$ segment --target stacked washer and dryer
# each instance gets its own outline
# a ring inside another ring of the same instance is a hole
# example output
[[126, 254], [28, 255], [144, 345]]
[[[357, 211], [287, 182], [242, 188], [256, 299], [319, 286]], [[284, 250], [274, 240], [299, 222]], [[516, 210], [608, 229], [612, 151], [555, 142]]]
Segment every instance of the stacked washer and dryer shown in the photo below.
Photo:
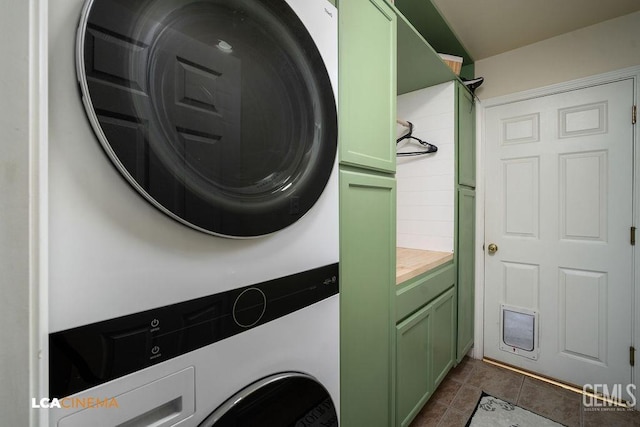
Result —
[[74, 0], [49, 4], [49, 337], [49, 398], [58, 398], [64, 407], [49, 411], [49, 426], [292, 426], [337, 425], [339, 410], [338, 216], [337, 143], [337, 11], [327, 0]]

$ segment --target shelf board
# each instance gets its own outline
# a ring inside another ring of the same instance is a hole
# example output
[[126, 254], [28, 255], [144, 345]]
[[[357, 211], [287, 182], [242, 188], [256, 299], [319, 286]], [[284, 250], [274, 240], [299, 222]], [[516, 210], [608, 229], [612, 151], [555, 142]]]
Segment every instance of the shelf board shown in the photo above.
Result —
[[452, 30], [438, 8], [434, 5], [432, 0], [395, 0], [395, 7], [411, 22], [413, 26], [437, 52], [459, 56], [464, 59], [463, 65], [473, 64], [473, 59]]
[[457, 76], [453, 72], [442, 60], [437, 53], [404, 16], [399, 10], [395, 9], [397, 14], [397, 91], [399, 95], [449, 81], [456, 80]]

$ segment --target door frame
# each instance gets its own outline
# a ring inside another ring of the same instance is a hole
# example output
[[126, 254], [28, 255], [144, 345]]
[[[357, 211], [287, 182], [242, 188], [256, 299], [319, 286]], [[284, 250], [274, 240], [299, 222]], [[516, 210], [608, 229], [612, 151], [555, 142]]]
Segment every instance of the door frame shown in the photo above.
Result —
[[[475, 309], [474, 344], [472, 356], [477, 359], [482, 359], [484, 354], [484, 334], [483, 330], [484, 312], [485, 268], [484, 261], [486, 185], [485, 181], [486, 147], [486, 139], [484, 122], [485, 116], [485, 109], [497, 106], [565, 92], [629, 79], [633, 79], [633, 93], [634, 104], [638, 105], [640, 98], [640, 66], [634, 66], [619, 70], [542, 87], [487, 99], [477, 103], [476, 115], [476, 167], [477, 173], [476, 196], [476, 212]], [[640, 229], [640, 146], [640, 124], [636, 124], [633, 130], [634, 157], [633, 170], [633, 224]], [[632, 309], [633, 324], [632, 329], [632, 345], [640, 350], [640, 250], [633, 249], [634, 303]], [[640, 375], [632, 367], [632, 381], [636, 386], [636, 397], [640, 397]], [[639, 402], [635, 408], [640, 407]], [[631, 120], [631, 110], [629, 116]]]

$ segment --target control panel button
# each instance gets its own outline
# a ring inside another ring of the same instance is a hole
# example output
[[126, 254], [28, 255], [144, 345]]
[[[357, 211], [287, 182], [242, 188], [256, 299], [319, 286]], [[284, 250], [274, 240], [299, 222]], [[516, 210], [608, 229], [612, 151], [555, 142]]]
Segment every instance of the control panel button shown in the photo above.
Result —
[[180, 343], [183, 331], [177, 331], [165, 334], [158, 336], [152, 336], [150, 344], [148, 348], [148, 359], [151, 363], [155, 363], [161, 361], [177, 356], [180, 352]]
[[244, 328], [255, 326], [262, 318], [266, 309], [266, 297], [262, 290], [254, 287], [244, 290], [235, 300], [233, 308], [233, 318], [236, 324]]

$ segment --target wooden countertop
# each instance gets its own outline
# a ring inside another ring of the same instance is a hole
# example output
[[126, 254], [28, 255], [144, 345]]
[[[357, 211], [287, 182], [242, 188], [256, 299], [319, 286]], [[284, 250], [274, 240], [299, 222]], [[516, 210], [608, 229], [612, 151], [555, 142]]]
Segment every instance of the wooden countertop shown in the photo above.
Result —
[[410, 279], [437, 267], [453, 259], [453, 253], [449, 252], [443, 252], [405, 248], [397, 247], [396, 274], [396, 284], [400, 284]]

